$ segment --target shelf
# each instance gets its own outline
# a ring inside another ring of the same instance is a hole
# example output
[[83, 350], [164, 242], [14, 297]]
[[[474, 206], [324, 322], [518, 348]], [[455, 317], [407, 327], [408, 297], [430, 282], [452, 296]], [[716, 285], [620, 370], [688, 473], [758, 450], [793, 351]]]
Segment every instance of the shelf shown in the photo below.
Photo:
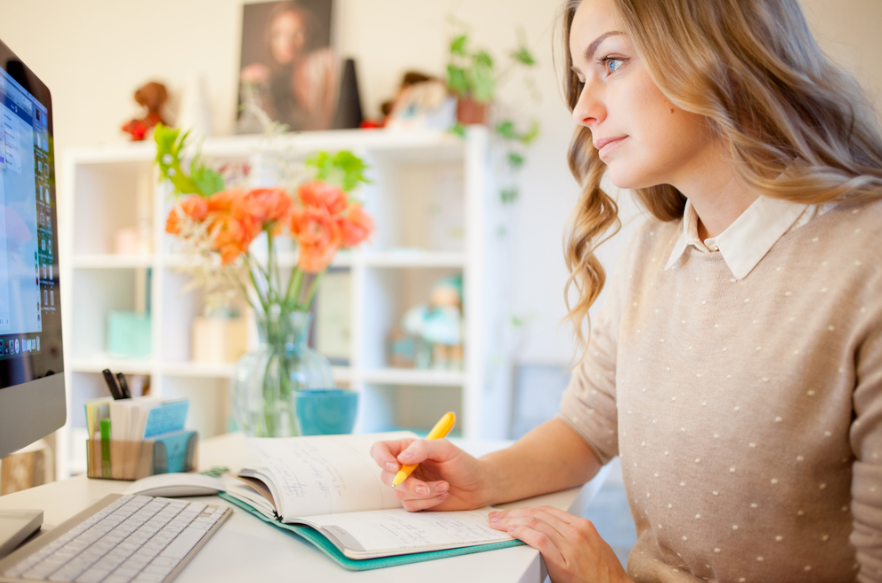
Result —
[[109, 369], [115, 373], [122, 372], [126, 374], [143, 374], [148, 375], [154, 373], [154, 361], [147, 359], [115, 359], [110, 357], [102, 358], [95, 357], [86, 359], [72, 359], [68, 361], [67, 368], [74, 372], [85, 373], [100, 373], [105, 369]]
[[[211, 363], [180, 362], [176, 363], [163, 363], [161, 366], [161, 374], [168, 376], [195, 378], [231, 378], [235, 371], [235, 363]], [[350, 368], [346, 367], [332, 367], [332, 374], [335, 382], [348, 382], [351, 378]]]
[[[200, 145], [204, 156], [229, 157], [247, 156], [263, 150], [290, 151], [295, 155], [317, 150], [372, 150], [378, 152], [388, 152], [407, 160], [433, 160], [463, 158], [465, 141], [445, 131], [433, 130], [400, 132], [377, 129], [373, 130], [338, 130], [292, 133], [270, 140], [261, 135], [218, 137], [206, 138]], [[152, 163], [155, 156], [155, 148], [152, 140], [138, 143], [117, 143], [80, 149], [76, 153], [76, 164], [95, 164], [129, 162], [141, 162]]]
[[235, 367], [235, 363], [208, 363], [188, 362], [164, 363], [162, 366], [162, 374], [169, 376], [196, 378], [229, 378], [233, 375]]
[[154, 256], [149, 254], [137, 255], [97, 254], [91, 255], [77, 255], [72, 258], [72, 264], [74, 268], [109, 269], [144, 268], [153, 266]]
[[374, 384], [399, 385], [444, 386], [463, 386], [467, 380], [464, 371], [430, 370], [395, 368], [385, 368], [366, 371], [361, 375], [365, 382]]
[[467, 262], [465, 253], [449, 252], [435, 252], [419, 250], [393, 250], [387, 251], [364, 252], [363, 257], [364, 264], [371, 267], [401, 267], [408, 268], [431, 267], [446, 267], [463, 268]]

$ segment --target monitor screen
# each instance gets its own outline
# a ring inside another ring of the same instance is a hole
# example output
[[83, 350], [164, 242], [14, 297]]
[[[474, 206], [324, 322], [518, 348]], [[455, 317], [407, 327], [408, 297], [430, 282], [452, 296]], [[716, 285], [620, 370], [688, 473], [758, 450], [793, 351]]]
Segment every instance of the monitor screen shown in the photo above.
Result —
[[[30, 405], [21, 410], [19, 398], [37, 398], [38, 393], [28, 393], [28, 383], [56, 375], [60, 380], [63, 369], [56, 204], [54, 181], [52, 107], [48, 89], [6, 46], [0, 43], [0, 180], [0, 426], [10, 422], [3, 417], [17, 413], [21, 416], [32, 415]], [[0, 457], [8, 453], [7, 440], [0, 430]], [[7, 400], [14, 392], [18, 395], [14, 401]], [[43, 436], [39, 435], [19, 447]]]

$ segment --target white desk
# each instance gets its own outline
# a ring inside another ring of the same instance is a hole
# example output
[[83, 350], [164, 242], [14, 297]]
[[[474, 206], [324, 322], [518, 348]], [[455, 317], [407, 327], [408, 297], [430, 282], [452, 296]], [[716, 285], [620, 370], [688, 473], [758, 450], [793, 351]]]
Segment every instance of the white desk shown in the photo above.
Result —
[[[204, 581], [221, 582], [262, 581], [347, 581], [370, 582], [411, 581], [447, 583], [451, 581], [503, 581], [541, 583], [545, 578], [545, 567], [538, 552], [525, 546], [369, 571], [357, 572], [346, 571], [313, 546], [266, 524], [238, 509], [234, 509], [233, 515], [197, 555], [181, 574], [175, 583]], [[71, 479], [0, 497], [0, 509], [43, 509], [45, 525], [57, 525], [106, 495], [124, 491], [130, 482], [89, 479], [79, 476]], [[202, 441], [200, 448], [200, 469], [223, 465], [235, 470], [254, 461], [240, 434], [231, 434]], [[531, 506], [547, 504], [578, 514], [599, 489], [607, 474], [603, 472], [585, 486], [502, 506], [507, 507]], [[453, 440], [466, 451], [478, 455], [504, 447], [507, 442], [468, 442]], [[220, 498], [202, 498], [226, 505]]]

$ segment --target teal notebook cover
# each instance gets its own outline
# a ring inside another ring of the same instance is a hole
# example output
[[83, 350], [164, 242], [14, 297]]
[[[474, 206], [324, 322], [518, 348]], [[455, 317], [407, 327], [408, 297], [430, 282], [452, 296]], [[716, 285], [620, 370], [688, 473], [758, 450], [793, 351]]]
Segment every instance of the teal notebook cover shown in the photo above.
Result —
[[220, 497], [271, 525], [284, 531], [288, 534], [297, 536], [308, 541], [328, 555], [333, 560], [346, 569], [356, 571], [369, 570], [432, 560], [523, 545], [523, 541], [515, 540], [468, 547], [361, 560], [355, 560], [347, 557], [325, 537], [316, 530], [308, 526], [295, 524], [286, 524], [268, 518], [247, 504], [225, 493], [219, 493]]

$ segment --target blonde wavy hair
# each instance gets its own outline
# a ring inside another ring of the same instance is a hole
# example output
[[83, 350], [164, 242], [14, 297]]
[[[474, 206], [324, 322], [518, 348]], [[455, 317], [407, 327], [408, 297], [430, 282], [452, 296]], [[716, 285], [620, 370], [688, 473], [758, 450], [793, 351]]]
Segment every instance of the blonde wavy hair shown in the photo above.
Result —
[[[838, 198], [853, 201], [879, 197], [882, 192], [882, 136], [874, 110], [856, 80], [826, 56], [813, 37], [797, 0], [613, 0], [624, 22], [626, 31], [659, 90], [681, 109], [707, 117], [713, 132], [726, 143], [738, 177], [764, 196], [818, 205]], [[569, 319], [574, 326], [579, 349], [584, 353], [590, 336], [589, 309], [599, 295], [607, 277], [594, 251], [621, 228], [616, 202], [599, 187], [606, 168], [592, 142], [590, 129], [580, 126], [574, 132], [568, 152], [569, 168], [583, 190], [564, 234], [564, 254], [570, 274], [564, 292]], [[659, 221], [672, 221], [682, 218], [686, 199], [674, 186], [663, 184], [634, 191], [639, 202]], [[561, 32], [564, 60], [564, 96], [572, 112], [583, 88], [572, 68], [569, 42], [574, 15], [582, 0], [567, 0], [563, 10]], [[807, 163], [779, 178], [780, 173], [797, 158]], [[568, 297], [572, 286], [578, 293], [578, 301], [572, 306]], [[582, 331], [582, 322], [588, 322], [588, 337]]]

